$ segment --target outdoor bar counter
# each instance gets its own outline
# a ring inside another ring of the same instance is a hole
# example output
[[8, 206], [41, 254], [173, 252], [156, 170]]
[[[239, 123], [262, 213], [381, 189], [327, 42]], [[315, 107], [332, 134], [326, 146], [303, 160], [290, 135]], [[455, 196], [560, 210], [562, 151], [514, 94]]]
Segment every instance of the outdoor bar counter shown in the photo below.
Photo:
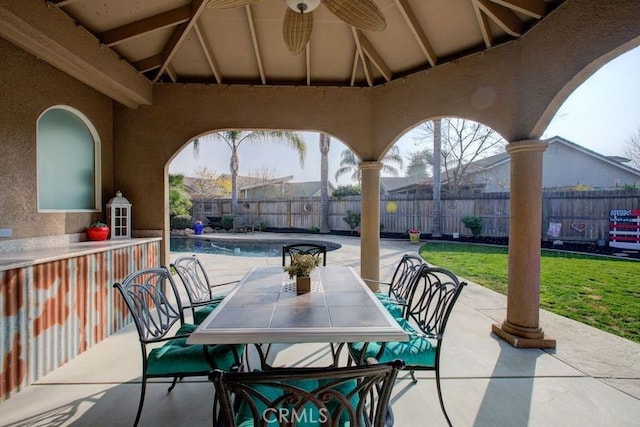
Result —
[[33, 249], [33, 246], [24, 248], [11, 241], [0, 242], [0, 400], [4, 400], [112, 334], [127, 324], [126, 308], [113, 291], [112, 284], [125, 278], [131, 271], [160, 265], [160, 237], [100, 241], [84, 241]]

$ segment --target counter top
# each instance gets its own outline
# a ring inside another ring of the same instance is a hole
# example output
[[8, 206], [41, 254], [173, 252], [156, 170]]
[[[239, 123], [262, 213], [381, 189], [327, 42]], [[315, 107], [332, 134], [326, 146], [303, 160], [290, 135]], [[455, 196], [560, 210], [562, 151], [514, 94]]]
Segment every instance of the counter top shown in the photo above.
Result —
[[162, 241], [158, 236], [153, 238], [135, 238], [118, 240], [92, 241], [85, 241], [66, 244], [66, 245], [33, 250], [9, 251], [4, 252], [0, 251], [0, 271], [27, 267], [32, 265], [44, 263], [112, 250], [151, 242]]

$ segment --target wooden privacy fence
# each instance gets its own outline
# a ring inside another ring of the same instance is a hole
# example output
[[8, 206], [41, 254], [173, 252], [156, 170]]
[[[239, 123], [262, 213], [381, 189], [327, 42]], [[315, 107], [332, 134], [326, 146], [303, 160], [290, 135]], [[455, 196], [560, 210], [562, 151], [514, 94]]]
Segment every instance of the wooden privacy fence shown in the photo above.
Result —
[[[607, 239], [609, 232], [609, 210], [614, 209], [640, 209], [640, 191], [618, 191], [544, 192], [542, 203], [542, 221], [541, 238], [559, 239], [566, 241], [595, 241], [601, 238]], [[442, 196], [441, 204], [441, 233], [448, 236], [458, 232], [461, 236], [472, 234], [464, 226], [461, 220], [467, 216], [481, 217], [484, 224], [482, 235], [490, 237], [507, 237], [509, 228], [509, 193], [482, 193], [453, 197]], [[291, 229], [310, 230], [320, 227], [322, 208], [320, 198], [305, 198], [250, 200], [239, 201], [237, 214], [247, 214], [259, 219], [269, 229]], [[417, 228], [426, 234], [432, 233], [433, 225], [433, 201], [430, 197], [382, 196], [380, 206], [381, 228], [383, 232], [405, 234], [409, 228]], [[361, 205], [359, 196], [329, 199], [329, 227], [335, 231], [350, 231], [345, 219], [348, 211], [360, 213]], [[220, 217], [231, 212], [231, 199], [193, 200], [192, 215], [194, 220], [201, 220], [207, 225], [207, 217]], [[548, 234], [550, 224], [556, 224], [551, 228], [560, 229], [557, 236]]]

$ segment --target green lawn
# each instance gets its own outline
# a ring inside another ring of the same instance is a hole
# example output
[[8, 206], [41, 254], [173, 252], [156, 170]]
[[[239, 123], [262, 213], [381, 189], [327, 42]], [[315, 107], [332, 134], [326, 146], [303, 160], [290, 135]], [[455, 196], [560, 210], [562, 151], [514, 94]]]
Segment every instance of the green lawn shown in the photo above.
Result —
[[[629, 339], [640, 343], [640, 262], [636, 261], [543, 250], [541, 262], [541, 308]], [[430, 242], [420, 248], [420, 255], [428, 262], [448, 269], [460, 276], [503, 294], [507, 294], [507, 271], [508, 261], [506, 248], [480, 245], [451, 243]]]

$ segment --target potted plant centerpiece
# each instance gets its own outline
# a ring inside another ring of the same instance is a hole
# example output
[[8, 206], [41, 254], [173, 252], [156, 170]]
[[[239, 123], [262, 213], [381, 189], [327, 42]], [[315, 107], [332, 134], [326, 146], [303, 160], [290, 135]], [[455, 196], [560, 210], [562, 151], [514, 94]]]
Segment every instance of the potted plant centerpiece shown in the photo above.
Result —
[[108, 225], [100, 221], [96, 221], [88, 227], [86, 231], [87, 239], [94, 241], [99, 241], [106, 240], [109, 236], [110, 229], [109, 229]]
[[317, 256], [310, 254], [293, 254], [291, 260], [291, 264], [284, 267], [284, 271], [289, 274], [289, 278], [293, 279], [295, 276], [296, 284], [296, 289], [297, 293], [301, 293], [310, 292], [311, 288], [311, 283], [310, 274], [319, 264], [320, 260]]

